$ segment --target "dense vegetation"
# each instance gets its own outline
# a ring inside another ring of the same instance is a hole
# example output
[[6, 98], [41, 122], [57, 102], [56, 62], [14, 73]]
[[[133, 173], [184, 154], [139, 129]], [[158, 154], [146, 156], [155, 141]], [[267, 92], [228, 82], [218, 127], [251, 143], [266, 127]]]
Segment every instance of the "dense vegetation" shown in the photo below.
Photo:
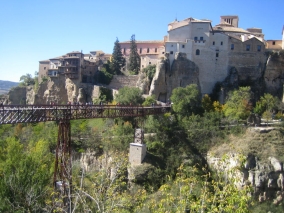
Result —
[[[259, 113], [273, 112], [277, 118], [282, 118], [281, 113], [275, 112], [282, 107], [275, 98], [273, 106], [268, 94], [264, 95], [254, 107], [249, 100], [250, 88], [243, 88], [230, 94], [227, 104], [223, 105], [206, 95], [201, 99], [195, 84], [187, 87], [175, 89], [171, 98], [173, 112], [158, 116], [148, 116], [144, 121], [145, 136], [148, 152], [144, 163], [133, 170], [135, 178], [129, 181], [127, 171], [129, 167], [127, 154], [129, 145], [133, 140], [134, 126], [142, 120], [128, 118], [81, 120], [72, 121], [71, 126], [73, 151], [74, 155], [91, 152], [95, 156], [97, 166], [87, 170], [74, 159], [73, 166], [73, 188], [72, 199], [74, 212], [184, 212], [189, 209], [193, 212], [260, 212], [267, 211], [269, 204], [262, 204], [262, 210], [250, 195], [251, 189], [250, 185], [244, 186], [242, 190], [237, 189], [232, 180], [223, 179], [222, 174], [213, 172], [208, 169], [202, 154], [218, 143], [225, 143], [230, 135], [241, 135], [244, 131], [244, 125], [230, 125], [242, 119], [254, 110]], [[52, 182], [54, 166], [54, 155], [57, 137], [57, 124], [52, 122], [33, 124], [0, 125], [0, 212], [49, 212], [54, 211], [61, 212], [58, 199], [55, 203]], [[153, 96], [144, 101], [140, 91], [129, 88], [125, 88], [120, 90], [114, 101], [124, 104], [139, 104], [148, 105], [153, 102]], [[273, 212], [283, 212], [282, 206], [274, 208]], [[239, 111], [243, 113], [233, 113]]]

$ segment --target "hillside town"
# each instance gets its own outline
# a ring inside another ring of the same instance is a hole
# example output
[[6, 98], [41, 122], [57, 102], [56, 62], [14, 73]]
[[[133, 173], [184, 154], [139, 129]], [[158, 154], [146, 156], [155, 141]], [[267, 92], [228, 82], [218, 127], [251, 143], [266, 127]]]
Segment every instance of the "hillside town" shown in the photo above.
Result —
[[[266, 52], [280, 51], [284, 49], [284, 27], [282, 31], [282, 40], [266, 40], [261, 28], [253, 28], [244, 29], [239, 26], [239, 17], [235, 15], [220, 16], [220, 23], [215, 26], [211, 26], [212, 21], [205, 19], [200, 20], [192, 17], [180, 21], [176, 20], [168, 24], [167, 35], [160, 40], [136, 41], [137, 51], [140, 57], [140, 71], [150, 65], [156, 65], [155, 76], [151, 82], [147, 81], [141, 72], [137, 75], [131, 75], [127, 74], [129, 62], [120, 70], [126, 75], [114, 75], [109, 85], [101, 85], [98, 78], [103, 65], [112, 60], [112, 55], [101, 50], [92, 51], [86, 54], [81, 51], [74, 51], [45, 60], [39, 61], [38, 81], [40, 83], [48, 77], [48, 84], [42, 84], [36, 93], [22, 92], [26, 97], [27, 103], [49, 103], [50, 101], [58, 103], [69, 102], [77, 102], [80, 95], [81, 102], [90, 102], [99, 95], [97, 86], [102, 86], [110, 89], [114, 92], [125, 86], [139, 87], [145, 95], [155, 95], [158, 101], [166, 102], [169, 98], [173, 89], [177, 87], [184, 87], [191, 84], [197, 84], [202, 95], [211, 94], [217, 83], [223, 84], [222, 89], [219, 93], [219, 101], [223, 102], [226, 95], [227, 85], [249, 85], [261, 93], [268, 92], [272, 93], [282, 99], [282, 78], [277, 70], [273, 69], [274, 75], [269, 69], [269, 57]], [[128, 61], [130, 53], [131, 41], [119, 42], [123, 57]]]

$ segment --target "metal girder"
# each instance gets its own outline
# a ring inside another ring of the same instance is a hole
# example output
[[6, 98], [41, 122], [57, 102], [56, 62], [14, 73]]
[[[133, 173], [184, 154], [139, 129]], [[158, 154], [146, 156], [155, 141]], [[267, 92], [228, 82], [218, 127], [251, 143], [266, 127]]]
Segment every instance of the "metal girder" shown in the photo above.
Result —
[[169, 106], [142, 107], [140, 106], [127, 106], [105, 105], [2, 105], [0, 108], [0, 124], [30, 123], [34, 123], [41, 122], [50, 121], [73, 120], [80, 119], [103, 118], [130, 117], [142, 117], [147, 115], [151, 115], [160, 114], [170, 111], [171, 107]]
[[72, 185], [72, 155], [71, 150], [72, 152], [71, 145], [71, 126], [69, 120], [61, 120], [58, 125], [58, 134], [56, 151], [55, 166], [54, 176], [53, 180], [55, 191], [55, 195], [58, 199], [54, 199], [55, 205], [56, 206], [63, 208], [68, 212], [73, 208], [71, 208], [72, 202], [71, 203]]

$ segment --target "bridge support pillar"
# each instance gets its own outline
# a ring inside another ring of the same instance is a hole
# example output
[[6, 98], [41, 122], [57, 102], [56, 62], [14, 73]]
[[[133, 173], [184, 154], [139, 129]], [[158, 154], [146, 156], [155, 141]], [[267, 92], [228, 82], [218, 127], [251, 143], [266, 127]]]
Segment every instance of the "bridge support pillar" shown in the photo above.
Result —
[[58, 135], [56, 151], [55, 168], [53, 181], [55, 189], [56, 201], [55, 205], [63, 209], [67, 212], [71, 212], [71, 204], [72, 206], [71, 198], [72, 176], [72, 168], [71, 145], [71, 129], [70, 120], [61, 120], [58, 125]]
[[145, 143], [144, 145], [144, 133], [143, 129], [142, 129], [138, 128], [140, 129], [135, 129], [134, 142], [135, 143], [130, 143], [129, 157], [129, 161], [131, 164], [132, 165], [138, 165], [142, 163], [146, 155], [146, 150], [147, 152], [146, 145]]

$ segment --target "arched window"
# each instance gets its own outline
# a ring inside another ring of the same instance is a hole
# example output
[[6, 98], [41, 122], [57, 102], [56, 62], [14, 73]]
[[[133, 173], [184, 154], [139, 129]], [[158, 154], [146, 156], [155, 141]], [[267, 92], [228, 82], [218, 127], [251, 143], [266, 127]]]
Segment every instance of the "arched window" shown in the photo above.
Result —
[[196, 51], [196, 55], [200, 55], [200, 50], [198, 48]]

